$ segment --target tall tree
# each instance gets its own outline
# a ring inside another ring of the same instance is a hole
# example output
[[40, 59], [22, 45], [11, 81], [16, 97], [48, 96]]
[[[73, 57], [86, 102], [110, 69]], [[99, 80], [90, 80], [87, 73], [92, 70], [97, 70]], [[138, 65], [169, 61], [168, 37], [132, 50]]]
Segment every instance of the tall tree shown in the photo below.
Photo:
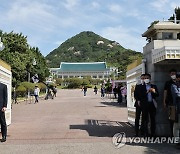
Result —
[[[16, 33], [12, 32], [8, 33], [3, 33], [1, 30], [0, 32], [0, 36], [2, 39], [3, 44], [5, 45], [5, 49], [4, 50], [0, 52], [0, 56], [2, 60], [6, 61], [7, 63], [11, 65], [12, 71], [13, 82], [13, 86], [17, 84], [19, 84], [19, 82], [27, 81], [28, 75], [27, 71], [28, 72], [29, 70], [30, 74], [34, 74], [37, 73], [41, 79], [42, 80], [44, 80], [49, 74], [45, 59], [40, 52], [38, 48], [33, 47], [33, 48], [29, 46], [29, 45], [27, 42], [27, 38], [25, 35], [24, 37], [22, 33]], [[34, 58], [35, 58], [37, 62], [37, 66], [33, 66], [32, 63]]]
[[[176, 7], [178, 8], [174, 8], [176, 9], [174, 11], [176, 15], [176, 19], [179, 20], [180, 20], [180, 7]], [[174, 20], [174, 14], [168, 19], [170, 20]]]

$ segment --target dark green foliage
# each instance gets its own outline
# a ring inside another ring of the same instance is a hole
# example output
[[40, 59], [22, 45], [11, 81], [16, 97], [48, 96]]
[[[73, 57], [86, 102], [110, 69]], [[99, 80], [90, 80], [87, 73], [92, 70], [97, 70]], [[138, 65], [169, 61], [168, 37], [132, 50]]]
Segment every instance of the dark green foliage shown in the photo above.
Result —
[[25, 97], [25, 96], [27, 93], [26, 88], [22, 85], [21, 85], [17, 87], [16, 91], [17, 97]]
[[[49, 53], [46, 58], [48, 63], [49, 67], [58, 67], [60, 66], [60, 62], [99, 62], [106, 61], [108, 65], [109, 66], [113, 66], [117, 67], [119, 71], [122, 71], [122, 75], [125, 75], [126, 69], [128, 64], [132, 63], [132, 62], [140, 57], [142, 57], [142, 53], [138, 52], [128, 49], [123, 48], [121, 45], [114, 41], [109, 40], [102, 37], [92, 32], [88, 31], [84, 32], [82, 32], [79, 34], [69, 39], [63, 43], [56, 49]], [[97, 44], [98, 41], [102, 41], [105, 43], [103, 44]], [[108, 46], [113, 45], [113, 48]]]
[[36, 84], [39, 88], [41, 93], [45, 93], [46, 91], [46, 86], [42, 83], [38, 83], [34, 84], [36, 83], [25, 82], [21, 82], [17, 88], [16, 90], [18, 98], [19, 97], [23, 97], [27, 96], [28, 90], [29, 90], [32, 95], [34, 92], [34, 91]]
[[57, 85], [61, 85], [63, 83], [63, 79], [61, 78], [56, 78], [56, 83]]
[[90, 81], [87, 79], [83, 79], [82, 81], [83, 81], [82, 85], [85, 85], [83, 86], [88, 85], [90, 84]]
[[71, 89], [74, 88], [72, 89], [79, 88], [80, 88], [83, 83], [83, 80], [78, 78], [73, 78], [69, 79], [69, 80], [67, 88]]
[[[2, 39], [3, 44], [5, 45], [5, 49], [4, 50], [0, 52], [0, 55], [1, 59], [8, 63], [11, 67], [12, 69], [12, 77], [13, 77], [12, 81], [12, 85], [15, 86], [19, 84], [20, 82], [27, 81], [28, 75], [27, 71], [29, 71], [31, 75], [31, 76], [37, 73], [40, 79], [41, 80], [45, 80], [45, 76], [46, 78], [49, 74], [49, 71], [47, 67], [45, 58], [43, 57], [38, 48], [33, 47], [32, 49], [27, 42], [27, 37], [23, 36], [21, 32], [20, 34], [12, 32], [8, 33], [3, 33], [1, 30], [0, 32], [0, 36]], [[33, 59], [35, 58], [37, 62], [37, 65], [35, 66], [32, 65]]]
[[[178, 8], [175, 8], [176, 18], [178, 20], [180, 20], [180, 7], [176, 7]], [[168, 19], [170, 20], [174, 20], [174, 14]]]

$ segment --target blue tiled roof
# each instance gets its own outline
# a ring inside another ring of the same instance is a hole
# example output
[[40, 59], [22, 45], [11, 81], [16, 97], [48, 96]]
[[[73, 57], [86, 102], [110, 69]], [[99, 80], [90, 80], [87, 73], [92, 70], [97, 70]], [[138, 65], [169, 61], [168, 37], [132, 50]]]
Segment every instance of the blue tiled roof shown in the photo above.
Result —
[[75, 63], [61, 62], [60, 69], [60, 71], [66, 72], [71, 71], [69, 72], [86, 71], [107, 71], [108, 69], [106, 67], [106, 63], [104, 62], [93, 62], [79, 63]]

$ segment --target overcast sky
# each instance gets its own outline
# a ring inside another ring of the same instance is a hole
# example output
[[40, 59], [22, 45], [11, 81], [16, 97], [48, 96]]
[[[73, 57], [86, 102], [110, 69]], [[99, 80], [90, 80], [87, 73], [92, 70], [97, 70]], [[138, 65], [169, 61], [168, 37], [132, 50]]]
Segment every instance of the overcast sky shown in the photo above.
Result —
[[63, 42], [69, 38], [83, 31], [92, 31], [108, 39], [119, 42], [123, 47], [142, 52], [144, 46], [146, 42], [145, 39], [141, 36], [147, 29], [151, 22], [155, 20], [167, 20], [174, 12], [174, 8], [180, 5], [180, 0], [0, 0], [0, 29], [4, 32], [9, 32], [13, 31], [17, 33], [21, 32], [28, 38], [28, 43], [32, 46], [38, 47], [43, 55], [45, 56], [54, 49], [56, 48]]

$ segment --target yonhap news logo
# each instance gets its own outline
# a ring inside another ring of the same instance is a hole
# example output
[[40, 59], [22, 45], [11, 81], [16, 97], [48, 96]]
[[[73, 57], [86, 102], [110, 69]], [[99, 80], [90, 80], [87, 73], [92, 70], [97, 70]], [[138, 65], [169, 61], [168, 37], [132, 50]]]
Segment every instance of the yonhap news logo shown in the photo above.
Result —
[[126, 142], [126, 134], [123, 132], [119, 133], [118, 133], [113, 136], [112, 141], [116, 148], [119, 148], [124, 146]]
[[123, 132], [119, 133], [118, 133], [113, 136], [112, 141], [112, 142], [115, 147], [115, 148], [119, 148], [123, 147], [126, 143], [127, 141], [130, 144], [159, 144], [163, 143], [176, 144], [180, 142], [180, 137], [126, 137], [126, 134]]

